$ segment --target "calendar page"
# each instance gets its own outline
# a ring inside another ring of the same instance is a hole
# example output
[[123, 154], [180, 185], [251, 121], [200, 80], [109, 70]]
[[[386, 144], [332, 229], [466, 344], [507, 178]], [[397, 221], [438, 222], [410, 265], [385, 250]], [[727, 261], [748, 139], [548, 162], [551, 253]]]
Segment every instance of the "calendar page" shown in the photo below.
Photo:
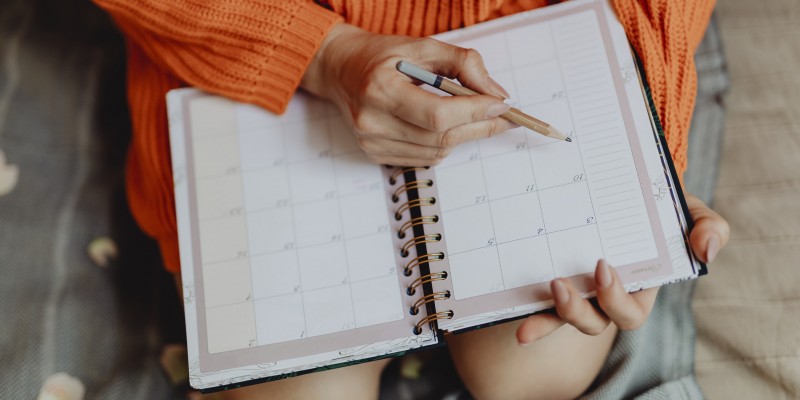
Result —
[[[429, 251], [445, 253], [449, 280], [433, 283], [434, 291], [453, 293], [449, 299], [437, 303], [437, 310], [454, 311], [454, 318], [438, 323], [444, 329], [458, 329], [543, 309], [552, 305], [549, 282], [557, 277], [571, 277], [587, 297], [592, 293], [593, 272], [600, 257], [607, 259], [633, 291], [647, 281], [650, 286], [696, 275], [682, 236], [685, 229], [675, 194], [663, 159], [624, 32], [606, 1], [574, 1], [436, 36], [439, 40], [480, 51], [492, 77], [510, 92], [512, 105], [549, 123], [569, 136], [572, 142], [554, 140], [521, 127], [493, 137], [460, 145], [441, 164], [419, 176], [435, 181], [437, 202], [433, 207], [443, 224], [432, 229], [443, 236], [442, 242], [429, 245]], [[665, 190], [654, 195], [653, 187]]]
[[259, 108], [191, 89], [170, 92], [170, 122], [181, 255], [193, 386], [208, 387], [399, 352], [437, 341], [427, 325], [419, 336], [412, 333], [418, 317], [406, 312], [423, 294], [408, 295], [405, 291], [409, 278], [402, 275], [396, 233], [400, 222], [394, 218], [386, 168], [370, 163], [339, 114], [330, 104], [298, 92], [284, 115], [278, 116]]

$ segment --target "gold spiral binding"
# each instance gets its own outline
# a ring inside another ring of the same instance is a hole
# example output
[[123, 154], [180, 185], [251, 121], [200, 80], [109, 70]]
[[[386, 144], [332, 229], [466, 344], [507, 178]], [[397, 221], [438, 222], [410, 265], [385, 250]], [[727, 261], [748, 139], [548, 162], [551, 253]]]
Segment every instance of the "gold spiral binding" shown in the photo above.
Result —
[[448, 291], [431, 293], [420, 298], [411, 306], [410, 311], [411, 315], [417, 315], [421, 307], [426, 304], [434, 301], [441, 300], [445, 300], [450, 298], [451, 294], [449, 290]]
[[[413, 296], [418, 288], [435, 281], [447, 280], [449, 272], [441, 271], [422, 275], [411, 282], [406, 291], [409, 296]], [[434, 205], [437, 200], [433, 197], [419, 197], [412, 200], [408, 200], [395, 209], [395, 218], [398, 222], [403, 219], [403, 213], [408, 210]], [[405, 258], [409, 256], [410, 249], [421, 244], [438, 242], [442, 240], [442, 234], [423, 234], [411, 238], [402, 245], [400, 255]], [[407, 263], [403, 271], [404, 276], [411, 276], [413, 269], [425, 264], [443, 260], [445, 257], [443, 252], [419, 255]], [[407, 230], [426, 224], [435, 224], [439, 222], [439, 217], [435, 215], [414, 217], [403, 223], [397, 232], [398, 238], [405, 239]], [[451, 298], [451, 291], [447, 291], [430, 293], [419, 298], [413, 303], [409, 310], [412, 315], [417, 315], [421, 307], [439, 300], [445, 300]], [[432, 187], [434, 182], [430, 179], [406, 182], [395, 189], [391, 197], [393, 203], [399, 203], [401, 193], [412, 190]], [[426, 316], [416, 323], [413, 329], [415, 335], [421, 334], [423, 326], [437, 320], [453, 318], [453, 310], [438, 312]], [[407, 167], [395, 169], [390, 176], [389, 185], [395, 185], [398, 178], [408, 172], [426, 169], [430, 167]]]
[[428, 263], [433, 262], [440, 261], [444, 259], [444, 253], [440, 252], [439, 253], [425, 254], [419, 256], [413, 259], [407, 263], [404, 269], [404, 276], [411, 276], [413, 268], [418, 266], [423, 263]]
[[431, 197], [427, 197], [423, 198], [419, 198], [408, 201], [399, 206], [395, 211], [395, 219], [399, 221], [402, 219], [402, 213], [407, 210], [417, 207], [428, 206], [434, 205], [436, 203], [436, 199]]
[[433, 186], [433, 180], [429, 179], [423, 180], [416, 180], [405, 183], [396, 189], [392, 195], [392, 201], [396, 203], [400, 200], [399, 195], [403, 192], [415, 189], [428, 188]]
[[427, 234], [421, 235], [408, 240], [401, 248], [400, 256], [406, 257], [410, 254], [409, 251], [411, 248], [419, 244], [426, 243], [433, 243], [441, 241], [442, 235], [440, 234]]
[[398, 231], [398, 238], [402, 239], [406, 237], [405, 231], [416, 226], [424, 224], [435, 224], [439, 221], [439, 217], [435, 215], [436, 216], [428, 216], [418, 217], [408, 221], [403, 224]]
[[445, 271], [440, 272], [436, 272], [423, 275], [415, 279], [407, 288], [406, 293], [411, 296], [415, 294], [417, 288], [427, 283], [432, 283], [430, 282], [437, 281], [446, 280], [449, 274]]
[[405, 167], [401, 168], [397, 168], [392, 174], [389, 179], [389, 180], [390, 185], [393, 185], [397, 183], [397, 178], [407, 172], [419, 170], [425, 170], [431, 168], [429, 167]]
[[447, 311], [439, 312], [429, 315], [417, 322], [413, 330], [414, 335], [418, 335], [422, 333], [422, 326], [428, 323], [438, 320], [447, 319], [451, 319], [454, 317], [454, 313], [451, 309]]

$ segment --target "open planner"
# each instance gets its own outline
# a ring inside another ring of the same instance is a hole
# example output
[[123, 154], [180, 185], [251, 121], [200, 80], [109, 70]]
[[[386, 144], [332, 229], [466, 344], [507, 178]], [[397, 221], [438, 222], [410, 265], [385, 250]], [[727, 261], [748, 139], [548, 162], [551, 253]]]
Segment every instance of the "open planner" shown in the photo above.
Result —
[[570, 277], [588, 298], [593, 295], [593, 272], [598, 259], [605, 258], [617, 269], [629, 292], [696, 277], [706, 269], [692, 254], [687, 241], [690, 221], [658, 121], [623, 29], [606, 1], [576, 0], [435, 36], [439, 40], [480, 51], [492, 76], [511, 92], [513, 105], [569, 134], [573, 142], [556, 141], [522, 128], [459, 146], [436, 167], [394, 168], [368, 163], [345, 120], [331, 104], [298, 92], [282, 116], [189, 88], [167, 94], [186, 319], [191, 385], [206, 392], [384, 357], [442, 343], [444, 335], [521, 317], [553, 306], [548, 282], [557, 277]]

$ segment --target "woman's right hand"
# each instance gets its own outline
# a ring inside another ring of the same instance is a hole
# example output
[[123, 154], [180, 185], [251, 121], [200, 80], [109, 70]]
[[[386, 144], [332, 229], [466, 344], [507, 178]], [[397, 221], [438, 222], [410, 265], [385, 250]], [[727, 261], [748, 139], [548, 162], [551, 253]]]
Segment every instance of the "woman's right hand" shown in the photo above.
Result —
[[[513, 123], [497, 117], [510, 109], [502, 100], [509, 97], [507, 92], [489, 76], [480, 54], [475, 50], [456, 47], [433, 39], [374, 34], [345, 23], [339, 23], [331, 30], [306, 71], [301, 84], [303, 88], [336, 104], [353, 126], [359, 145], [373, 162], [398, 166], [427, 166], [436, 164], [449, 154], [453, 147], [464, 142], [488, 137], [515, 127]], [[492, 95], [458, 96], [440, 96], [424, 90], [414, 81], [396, 70], [396, 63], [405, 60], [438, 74], [458, 80], [461, 84], [478, 92]]]

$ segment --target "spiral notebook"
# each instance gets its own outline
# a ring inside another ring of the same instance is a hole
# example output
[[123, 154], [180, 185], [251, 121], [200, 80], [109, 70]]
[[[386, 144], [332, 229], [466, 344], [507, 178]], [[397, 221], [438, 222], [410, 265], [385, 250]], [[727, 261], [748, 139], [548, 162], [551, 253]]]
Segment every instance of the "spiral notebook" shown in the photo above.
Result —
[[192, 89], [169, 92], [168, 103], [191, 382], [192, 387], [212, 391], [395, 355], [442, 343], [442, 336], [528, 315], [552, 306], [548, 284], [554, 277], [570, 277], [587, 297], [593, 294], [592, 271], [601, 256], [616, 267], [629, 292], [698, 276], [706, 271], [687, 246], [688, 225], [683, 199], [662, 134], [621, 26], [605, 1], [572, 1], [439, 35], [437, 39], [481, 51], [492, 76], [511, 92], [515, 106], [550, 123], [573, 138], [573, 143], [556, 141], [520, 128], [491, 138], [458, 146], [441, 164], [430, 168], [392, 168], [369, 163], [341, 115], [331, 104], [298, 92], [283, 116]]

